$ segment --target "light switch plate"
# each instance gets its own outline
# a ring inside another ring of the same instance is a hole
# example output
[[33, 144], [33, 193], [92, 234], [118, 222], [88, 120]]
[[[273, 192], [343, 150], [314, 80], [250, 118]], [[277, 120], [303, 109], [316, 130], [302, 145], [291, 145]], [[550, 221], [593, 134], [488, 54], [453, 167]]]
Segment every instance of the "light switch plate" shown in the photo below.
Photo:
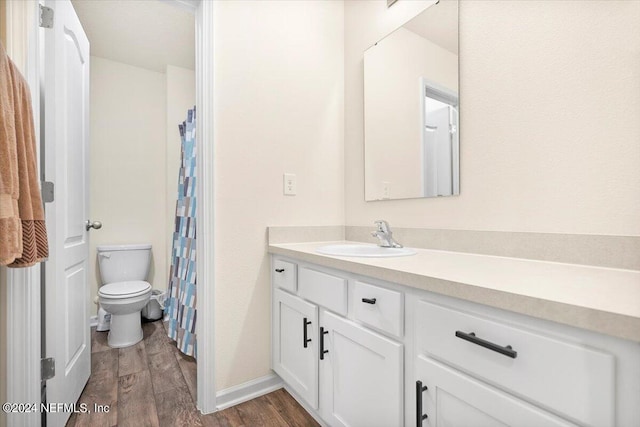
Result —
[[296, 195], [297, 188], [296, 179], [296, 175], [291, 173], [286, 173], [284, 174], [283, 185], [283, 189], [284, 195]]

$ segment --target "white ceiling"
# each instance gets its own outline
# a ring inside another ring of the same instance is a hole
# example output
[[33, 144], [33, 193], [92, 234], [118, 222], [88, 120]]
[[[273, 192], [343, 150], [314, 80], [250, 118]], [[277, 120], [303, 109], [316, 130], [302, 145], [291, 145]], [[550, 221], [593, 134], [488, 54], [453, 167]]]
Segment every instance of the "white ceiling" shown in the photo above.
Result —
[[90, 42], [91, 55], [97, 56], [164, 73], [166, 65], [173, 65], [191, 69], [195, 69], [195, 19], [187, 1], [178, 2], [154, 0], [72, 0], [73, 5]]
[[441, 0], [438, 4], [434, 4], [403, 26], [405, 28], [451, 52], [458, 55], [458, 9], [456, 1]]

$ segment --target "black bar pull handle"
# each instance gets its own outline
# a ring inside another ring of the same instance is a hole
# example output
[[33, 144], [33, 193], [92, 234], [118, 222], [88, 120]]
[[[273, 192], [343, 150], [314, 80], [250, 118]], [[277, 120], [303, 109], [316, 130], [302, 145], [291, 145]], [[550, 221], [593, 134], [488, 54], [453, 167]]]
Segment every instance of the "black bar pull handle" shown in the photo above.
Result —
[[311, 324], [313, 322], [309, 321], [305, 316], [303, 319], [303, 344], [304, 348], [308, 348], [308, 343], [312, 341], [309, 337], [308, 339], [308, 333], [307, 326]]
[[517, 351], [512, 349], [511, 345], [502, 346], [480, 338], [476, 336], [474, 332], [467, 333], [460, 331], [456, 331], [455, 336], [462, 339], [496, 352], [497, 352], [511, 358], [515, 359], [517, 356]]
[[325, 327], [320, 327], [320, 344], [319, 348], [320, 356], [320, 360], [324, 360], [324, 354], [328, 353], [329, 351], [324, 349], [324, 335], [330, 333], [323, 328]]
[[362, 302], [364, 303], [371, 304], [376, 304], [377, 299], [375, 298], [370, 299], [366, 298], [362, 298]]
[[282, 273], [286, 270], [283, 268], [278, 268], [280, 269], [275, 269], [275, 272], [280, 273]]
[[421, 427], [423, 420], [428, 418], [428, 414], [423, 414], [422, 401], [422, 393], [428, 389], [428, 387], [423, 385], [422, 381], [418, 380], [416, 383], [416, 427]]

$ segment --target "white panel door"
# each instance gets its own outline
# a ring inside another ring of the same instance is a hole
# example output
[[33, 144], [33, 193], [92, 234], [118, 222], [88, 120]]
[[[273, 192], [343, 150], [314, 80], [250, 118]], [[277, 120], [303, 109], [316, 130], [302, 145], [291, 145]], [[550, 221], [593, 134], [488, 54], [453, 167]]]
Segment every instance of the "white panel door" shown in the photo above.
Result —
[[321, 326], [326, 334], [320, 337], [320, 347], [327, 351], [320, 362], [321, 412], [322, 418], [333, 427], [388, 427], [401, 426], [403, 418], [403, 346], [339, 316], [323, 311], [321, 315]]
[[[89, 42], [69, 0], [47, 0], [45, 5], [54, 9], [54, 28], [42, 30], [45, 38], [44, 79], [45, 113], [45, 177], [55, 183], [55, 201], [47, 206], [47, 223], [49, 232], [50, 257], [46, 265], [45, 305], [46, 355], [55, 358], [56, 376], [45, 384], [48, 403], [76, 403], [90, 375], [90, 352], [88, 260], [88, 232], [85, 227], [88, 214], [89, 79]], [[47, 426], [52, 427], [64, 426], [70, 414], [63, 412], [47, 414]]]
[[318, 317], [318, 310], [317, 306], [278, 289], [274, 289], [273, 350], [273, 370], [291, 387], [315, 410], [318, 406], [318, 349], [317, 345]]
[[[470, 426], [485, 427], [567, 427], [575, 425], [528, 403], [465, 375], [454, 369], [441, 364], [427, 357], [419, 356], [416, 360], [416, 376], [427, 389], [423, 391], [416, 388], [416, 396], [410, 396], [411, 401], [416, 401], [416, 420], [407, 424], [419, 427], [466, 427]], [[427, 417], [419, 420], [419, 412]], [[422, 408], [418, 407], [421, 401]]]

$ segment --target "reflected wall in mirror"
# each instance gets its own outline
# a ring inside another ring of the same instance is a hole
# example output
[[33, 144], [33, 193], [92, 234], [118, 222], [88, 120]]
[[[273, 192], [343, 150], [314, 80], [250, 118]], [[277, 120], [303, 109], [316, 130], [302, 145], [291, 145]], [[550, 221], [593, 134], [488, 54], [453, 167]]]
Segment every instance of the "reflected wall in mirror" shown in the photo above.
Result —
[[366, 201], [459, 195], [459, 125], [458, 56], [458, 0], [442, 0], [433, 4], [414, 18], [364, 52], [365, 186]]

